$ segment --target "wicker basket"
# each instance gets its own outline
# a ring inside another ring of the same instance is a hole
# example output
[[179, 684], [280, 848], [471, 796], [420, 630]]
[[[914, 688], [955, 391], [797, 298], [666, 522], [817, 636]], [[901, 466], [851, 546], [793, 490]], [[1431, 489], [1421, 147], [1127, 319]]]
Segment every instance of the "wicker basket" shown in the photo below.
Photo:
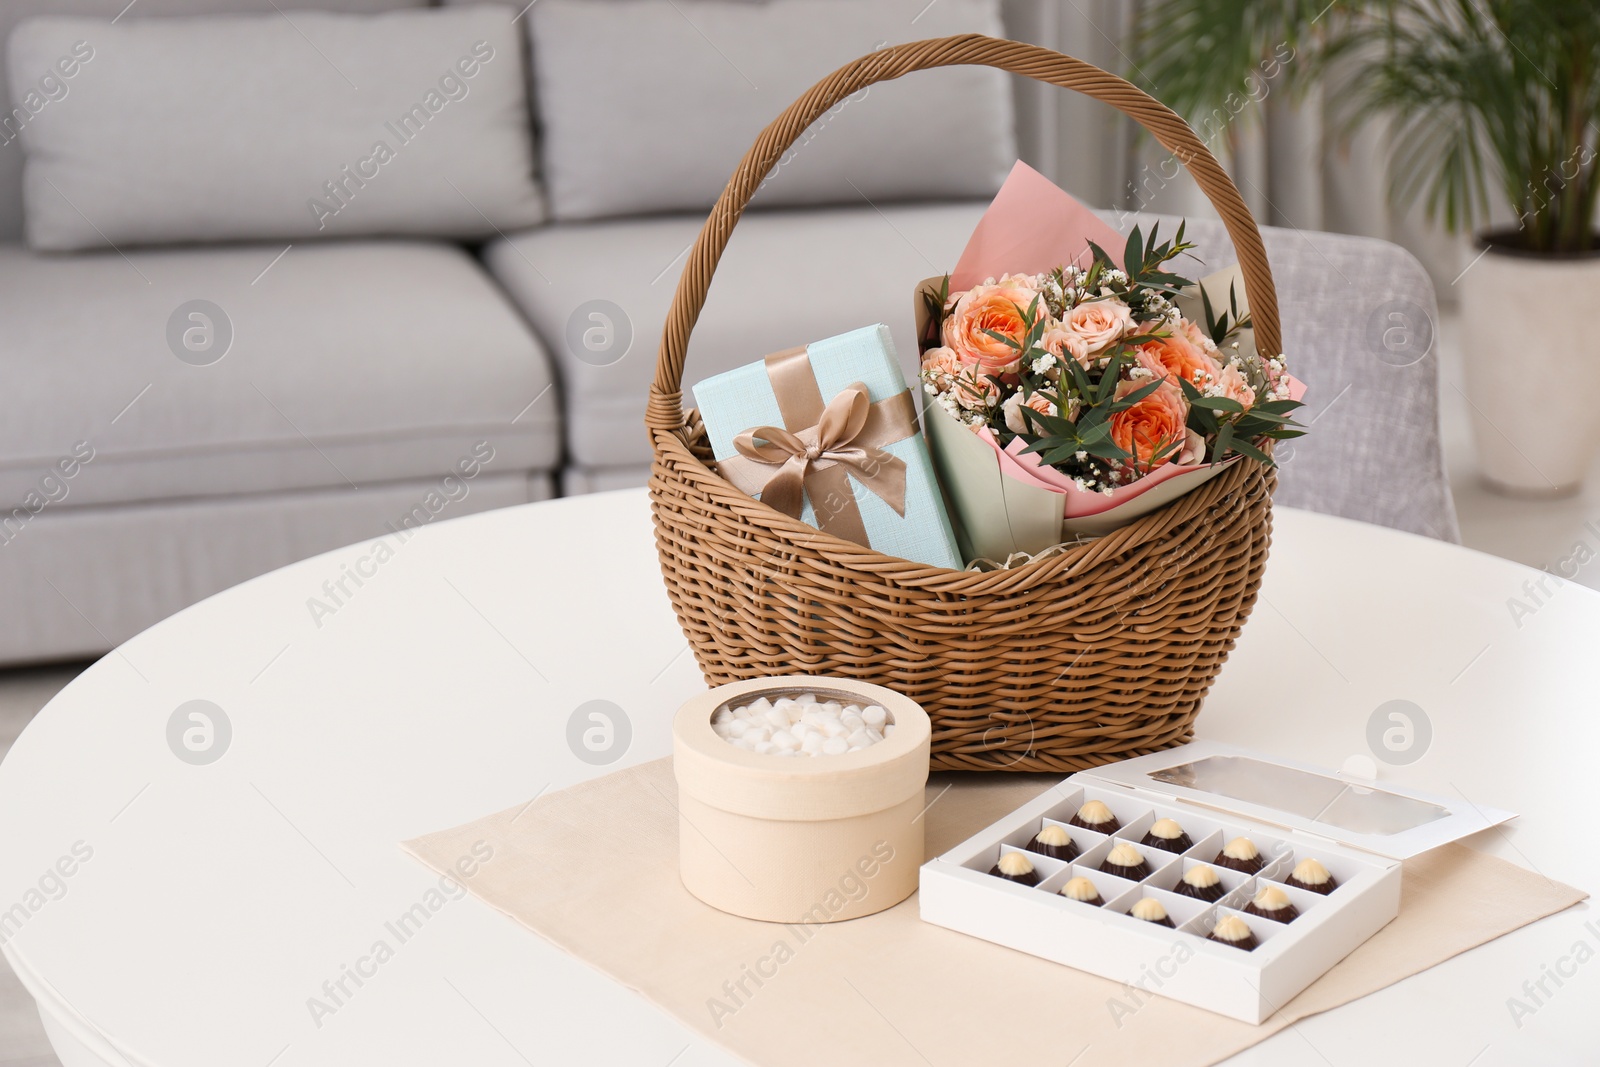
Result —
[[907, 561], [820, 532], [749, 498], [712, 472], [702, 425], [680, 403], [686, 346], [730, 233], [763, 177], [808, 126], [842, 99], [871, 84], [923, 69], [965, 64], [991, 66], [1085, 93], [1135, 118], [1182, 161], [1217, 208], [1239, 253], [1260, 351], [1279, 352], [1279, 322], [1272, 280], [1257, 228], [1232, 182], [1179, 116], [1128, 83], [1092, 65], [1043, 48], [976, 34], [892, 46], [850, 63], [815, 85], [763, 131], [730, 180], [692, 249], [667, 318], [646, 419], [655, 452], [650, 491], [662, 569], [672, 604], [709, 685], [787, 673], [844, 676], [889, 686], [919, 702], [931, 716], [934, 769], [1072, 771], [1161, 749], [1190, 739], [1196, 713], [1253, 606], [1269, 547], [1274, 473], [1247, 459], [1171, 504], [1109, 535], [1011, 570], [983, 573], [948, 570]]

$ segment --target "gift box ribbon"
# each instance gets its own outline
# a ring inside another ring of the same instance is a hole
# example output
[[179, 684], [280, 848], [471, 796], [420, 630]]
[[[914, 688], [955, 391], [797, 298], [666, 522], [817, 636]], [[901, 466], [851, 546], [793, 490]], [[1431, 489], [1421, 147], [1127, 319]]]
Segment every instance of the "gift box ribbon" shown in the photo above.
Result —
[[908, 389], [874, 404], [864, 384], [852, 383], [825, 404], [804, 347], [768, 355], [764, 364], [785, 427], [756, 426], [736, 436], [734, 443], [739, 454], [718, 461], [721, 474], [741, 490], [795, 519], [801, 516], [805, 496], [810, 495], [819, 529], [867, 547], [870, 543], [849, 479], [851, 475], [903, 518], [905, 514], [906, 463], [883, 447], [917, 434], [915, 410]]

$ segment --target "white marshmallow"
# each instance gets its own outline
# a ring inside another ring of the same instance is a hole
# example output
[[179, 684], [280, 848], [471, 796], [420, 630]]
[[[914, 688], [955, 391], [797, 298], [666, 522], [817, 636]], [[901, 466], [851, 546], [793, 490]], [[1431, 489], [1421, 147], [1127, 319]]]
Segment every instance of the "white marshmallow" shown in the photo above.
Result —
[[864, 749], [885, 739], [893, 728], [884, 709], [877, 705], [847, 704], [833, 700], [819, 702], [814, 694], [802, 694], [771, 701], [761, 697], [747, 705], [723, 708], [713, 717], [712, 730], [735, 747], [764, 754], [787, 756], [836, 755]]

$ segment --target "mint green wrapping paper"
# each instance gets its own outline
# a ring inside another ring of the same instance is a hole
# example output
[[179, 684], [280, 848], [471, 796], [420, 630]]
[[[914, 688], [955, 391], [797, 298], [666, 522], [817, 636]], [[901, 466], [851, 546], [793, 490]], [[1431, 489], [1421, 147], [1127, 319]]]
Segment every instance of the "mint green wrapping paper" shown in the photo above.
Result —
[[[905, 515], [902, 519], [888, 504], [852, 477], [849, 482], [873, 550], [938, 567], [959, 568], [963, 565], [924, 438], [915, 433], [884, 448], [906, 463]], [[852, 383], [862, 382], [874, 404], [907, 390], [887, 325], [878, 324], [806, 345], [806, 353], [824, 401], [830, 400]], [[696, 383], [692, 390], [715, 456], [720, 460], [735, 455], [734, 438], [742, 432], [760, 426], [785, 426], [763, 361], [758, 361]], [[800, 519], [815, 527], [815, 510], [808, 495]]]

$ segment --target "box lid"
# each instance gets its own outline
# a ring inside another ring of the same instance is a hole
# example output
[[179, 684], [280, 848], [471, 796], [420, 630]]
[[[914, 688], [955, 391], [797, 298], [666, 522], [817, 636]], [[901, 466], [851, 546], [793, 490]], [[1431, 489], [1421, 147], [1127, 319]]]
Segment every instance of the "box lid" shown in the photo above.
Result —
[[1339, 844], [1402, 860], [1516, 817], [1513, 812], [1482, 806], [1464, 797], [1448, 798], [1357, 778], [1337, 772], [1220, 743], [1200, 741], [1076, 774], [1073, 781], [1123, 788], [1314, 835]]

